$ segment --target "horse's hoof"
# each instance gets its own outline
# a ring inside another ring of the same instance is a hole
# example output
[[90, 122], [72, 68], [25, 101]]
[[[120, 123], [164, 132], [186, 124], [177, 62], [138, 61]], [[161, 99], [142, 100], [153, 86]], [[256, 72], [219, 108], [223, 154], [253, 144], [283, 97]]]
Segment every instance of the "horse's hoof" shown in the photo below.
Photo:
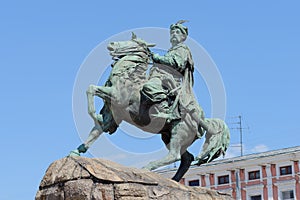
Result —
[[143, 170], [152, 171], [152, 167], [150, 166], [146, 166], [142, 167]]
[[143, 167], [140, 169], [150, 171], [148, 168], [144, 167]]
[[71, 151], [68, 156], [74, 156], [72, 157], [80, 156], [80, 154], [78, 150], [77, 149], [72, 151]]
[[100, 114], [95, 114], [95, 119], [98, 121], [103, 122], [103, 116]]
[[191, 162], [191, 166], [199, 166], [204, 163], [203, 160], [198, 157], [195, 157], [193, 161]]

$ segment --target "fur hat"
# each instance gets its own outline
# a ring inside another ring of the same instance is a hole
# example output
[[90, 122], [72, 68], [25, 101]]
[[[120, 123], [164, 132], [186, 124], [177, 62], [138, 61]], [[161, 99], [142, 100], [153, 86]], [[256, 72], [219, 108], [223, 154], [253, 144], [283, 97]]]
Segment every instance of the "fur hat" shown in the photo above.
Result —
[[180, 29], [183, 34], [188, 35], [188, 28], [183, 25], [182, 24], [188, 21], [186, 20], [179, 20], [179, 21], [174, 24], [173, 23], [170, 27], [170, 30], [177, 28]]

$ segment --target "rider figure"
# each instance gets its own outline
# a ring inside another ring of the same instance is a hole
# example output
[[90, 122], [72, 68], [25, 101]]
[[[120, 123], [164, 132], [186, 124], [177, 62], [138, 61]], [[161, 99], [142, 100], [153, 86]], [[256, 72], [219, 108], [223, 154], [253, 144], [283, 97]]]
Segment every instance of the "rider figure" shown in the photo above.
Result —
[[170, 42], [172, 46], [164, 56], [161, 56], [157, 54], [152, 54], [152, 58], [155, 63], [163, 64], [169, 66], [170, 66], [175, 69], [183, 75], [184, 75], [184, 73], [185, 69], [189, 68], [193, 72], [194, 68], [193, 67], [194, 63], [193, 62], [191, 53], [188, 47], [183, 43], [186, 39], [188, 34], [188, 28], [182, 25], [185, 21], [181, 20], [180, 21], [170, 26]]
[[[186, 40], [188, 33], [188, 28], [181, 24], [186, 21], [181, 20], [170, 26], [170, 42], [172, 46], [164, 56], [152, 53], [152, 59], [154, 63], [153, 67], [151, 68], [149, 80], [145, 84], [141, 92], [142, 96], [153, 104], [159, 103], [160, 107], [157, 110], [158, 114], [153, 116], [161, 117], [170, 120], [180, 118], [183, 110], [189, 109], [190, 105], [189, 95], [192, 95], [191, 88], [193, 84], [193, 78], [194, 64], [190, 50], [183, 42]], [[179, 104], [179, 110], [174, 108]], [[172, 102], [169, 101], [171, 97]], [[173, 104], [172, 107], [169, 105]]]

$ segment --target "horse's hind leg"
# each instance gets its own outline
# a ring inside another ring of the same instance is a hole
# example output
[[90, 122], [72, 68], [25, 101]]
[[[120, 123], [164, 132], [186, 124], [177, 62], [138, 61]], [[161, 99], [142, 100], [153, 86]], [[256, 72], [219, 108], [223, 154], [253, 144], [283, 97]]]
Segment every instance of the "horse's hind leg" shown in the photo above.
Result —
[[[157, 161], [151, 162], [143, 168], [145, 168], [151, 170], [153, 170], [159, 167], [167, 165], [177, 161], [181, 159], [181, 155], [183, 155], [186, 151], [187, 147], [189, 147], [193, 142], [195, 140], [196, 134], [197, 129], [195, 127], [191, 127], [186, 124], [186, 122], [182, 121], [174, 125], [174, 126], [171, 131], [170, 140], [169, 144], [168, 145], [169, 153], [164, 158]], [[168, 141], [168, 138], [163, 139], [165, 143]], [[188, 116], [187, 114], [186, 118], [189, 119]], [[185, 164], [187, 163], [186, 161]]]
[[[153, 170], [158, 168], [159, 167], [167, 165], [180, 160], [181, 158], [181, 152], [185, 152], [185, 150], [182, 151], [184, 144], [182, 144], [184, 140], [184, 139], [181, 134], [175, 134], [175, 136], [170, 136], [169, 144], [167, 144], [167, 148], [169, 149], [168, 155], [163, 158], [159, 160], [151, 162], [143, 168], [150, 170]], [[165, 143], [167, 142], [165, 141], [164, 141]]]
[[181, 158], [180, 165], [176, 173], [172, 179], [173, 180], [177, 181], [178, 183], [184, 175], [188, 170], [192, 162], [193, 160], [194, 162], [194, 156], [190, 153], [187, 151], [185, 153], [181, 155]]
[[180, 150], [176, 150], [172, 151], [168, 151], [170, 152], [163, 158], [159, 160], [151, 162], [144, 167], [143, 167], [144, 169], [153, 170], [158, 168], [159, 167], [167, 165], [177, 161], [180, 160]]
[[[193, 160], [194, 162], [194, 156], [190, 153], [187, 151], [185, 151], [181, 156], [180, 165], [176, 173], [173, 177], [172, 180], [179, 182], [184, 175], [186, 173], [190, 166], [192, 162]], [[166, 133], [162, 133], [162, 139], [168, 149], [169, 147], [170, 139], [170, 135], [169, 135]]]

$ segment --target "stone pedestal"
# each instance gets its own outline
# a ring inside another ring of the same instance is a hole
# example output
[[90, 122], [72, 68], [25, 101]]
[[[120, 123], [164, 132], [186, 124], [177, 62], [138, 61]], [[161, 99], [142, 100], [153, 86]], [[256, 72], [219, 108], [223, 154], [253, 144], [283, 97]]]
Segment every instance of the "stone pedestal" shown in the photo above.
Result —
[[140, 169], [126, 167], [110, 161], [96, 158], [72, 157], [67, 157], [56, 161], [49, 166], [43, 179], [40, 184], [39, 190], [36, 195], [35, 200], [61, 200], [65, 199], [74, 200], [156, 200], [171, 200], [175, 199], [182, 200], [219, 200], [226, 200], [233, 199], [229, 196], [206, 188], [185, 186], [174, 181], [165, 178], [155, 173]]

